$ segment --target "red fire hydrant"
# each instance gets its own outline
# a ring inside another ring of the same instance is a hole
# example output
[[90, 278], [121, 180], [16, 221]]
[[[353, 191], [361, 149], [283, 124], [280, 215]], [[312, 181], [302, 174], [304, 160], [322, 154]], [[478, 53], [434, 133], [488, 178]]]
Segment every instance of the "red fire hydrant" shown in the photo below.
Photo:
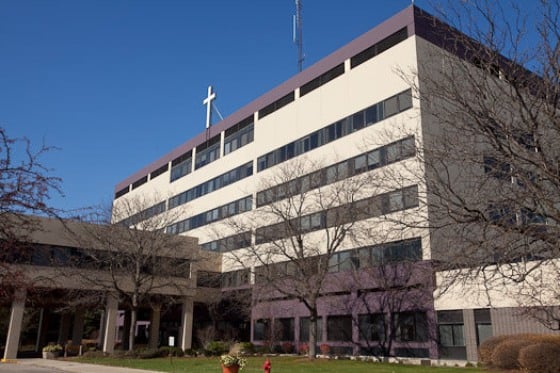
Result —
[[267, 358], [264, 363], [263, 365], [263, 369], [265, 373], [270, 373], [271, 371], [271, 363], [269, 359]]

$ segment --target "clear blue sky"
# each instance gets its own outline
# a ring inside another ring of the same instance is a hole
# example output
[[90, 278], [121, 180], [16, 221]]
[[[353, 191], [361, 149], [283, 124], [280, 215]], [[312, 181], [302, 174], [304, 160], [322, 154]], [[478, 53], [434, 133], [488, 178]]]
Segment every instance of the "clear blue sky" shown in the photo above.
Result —
[[[293, 0], [135, 0], [35, 0], [0, 0], [0, 124], [13, 136], [28, 136], [36, 146], [42, 142], [61, 148], [43, 159], [54, 175], [62, 177], [64, 197], [54, 197], [50, 203], [55, 207], [69, 210], [111, 201], [115, 185], [126, 177], [173, 149], [204, 129], [205, 109], [201, 102], [210, 83], [219, 95], [216, 104], [223, 115], [227, 116], [290, 77], [297, 72], [297, 51], [292, 41], [292, 16], [295, 8]], [[309, 66], [409, 5], [411, 0], [303, 0], [305, 66]], [[416, 4], [430, 11], [429, 2], [417, 0]]]

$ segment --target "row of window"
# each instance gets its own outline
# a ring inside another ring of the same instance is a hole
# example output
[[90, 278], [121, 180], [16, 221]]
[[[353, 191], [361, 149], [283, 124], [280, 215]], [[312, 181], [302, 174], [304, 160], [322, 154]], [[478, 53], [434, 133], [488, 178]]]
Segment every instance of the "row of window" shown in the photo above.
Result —
[[422, 259], [421, 238], [414, 238], [414, 239], [399, 241], [364, 247], [346, 251], [342, 251], [331, 256], [329, 260], [329, 272], [337, 272], [353, 270], [365, 267], [374, 266], [382, 264], [406, 261], [418, 261]]
[[329, 143], [358, 130], [373, 124], [412, 107], [412, 103], [411, 90], [409, 89], [401, 93], [378, 103], [364, 110], [358, 112], [308, 135], [274, 150], [262, 156], [257, 159], [257, 166], [258, 172], [310, 151], [318, 147]]
[[174, 196], [169, 199], [169, 209], [171, 209], [195, 199], [245, 178], [253, 174], [253, 162], [249, 162], [243, 165], [225, 173], [215, 178], [198, 185], [186, 191]]
[[252, 196], [247, 196], [247, 197], [237, 200], [202, 213], [183, 220], [166, 227], [166, 233], [177, 234], [200, 227], [225, 218], [233, 216], [252, 209]]
[[[373, 246], [362, 247], [333, 254], [329, 259], [328, 267], [330, 272], [336, 272], [354, 270], [384, 264], [407, 261], [418, 261], [422, 259], [421, 238], [412, 238], [414, 239], [396, 241]], [[290, 260], [271, 264], [267, 266], [261, 266], [255, 267], [255, 284], [266, 283], [267, 279], [278, 277], [279, 278], [286, 276], [295, 276], [298, 268], [297, 262]], [[309, 271], [308, 275], [315, 274], [321, 264], [320, 260], [327, 260], [319, 256], [305, 258], [298, 266], [305, 271]]]
[[166, 210], [166, 200], [156, 204], [129, 217], [125, 219], [120, 221], [119, 223], [125, 225], [123, 226], [129, 227], [133, 226], [152, 217], [162, 213]]
[[[223, 154], [226, 155], [250, 143], [254, 140], [254, 132], [253, 115], [231, 127], [225, 133], [223, 149]], [[220, 157], [220, 147], [221, 135], [219, 134], [206, 142], [196, 147], [196, 154], [194, 162], [194, 170], [198, 169], [216, 160]], [[192, 149], [172, 161], [170, 180], [172, 182], [192, 172], [193, 162]]]
[[418, 206], [418, 190], [417, 185], [408, 187], [357, 201], [352, 203], [339, 206], [325, 211], [321, 211], [298, 218], [264, 227], [260, 227], [256, 229], [256, 243], [259, 244], [273, 241], [325, 228], [331, 227], [382, 215], [411, 208]]
[[[257, 196], [257, 207], [284, 198], [285, 193], [298, 186], [301, 190], [307, 188], [311, 189], [360, 173], [413, 156], [415, 154], [414, 137], [410, 137], [405, 139], [350, 159], [269, 190], [259, 192]], [[282, 147], [290, 157], [294, 156], [294, 151], [301, 148], [303, 153], [323, 144], [323, 135], [335, 139], [346, 133], [347, 123], [361, 123], [366, 124], [374, 118], [378, 118], [377, 112], [385, 110], [383, 106], [386, 102], [388, 107], [401, 110], [405, 110], [412, 106], [411, 91], [407, 90], [367, 109], [294, 142]], [[199, 185], [171, 198], [169, 202], [169, 210], [252, 174], [252, 161], [242, 166]], [[175, 180], [191, 172], [192, 162], [192, 150], [172, 161], [171, 180]], [[229, 136], [247, 136], [246, 130], [252, 132], [253, 123], [239, 123], [236, 131]], [[259, 170], [270, 167], [261, 166], [263, 157], [268, 158], [273, 152], [258, 158]], [[146, 216], [142, 210], [137, 216]], [[284, 150], [280, 150], [282, 156]]]
[[203, 250], [213, 251], [218, 252], [223, 252], [230, 251], [251, 246], [252, 233], [249, 230], [248, 232], [244, 232], [230, 236], [217, 240], [205, 243], [200, 245]]
[[[406, 312], [396, 312], [389, 315], [382, 313], [358, 315], [357, 325], [360, 341], [384, 341], [392, 330], [394, 334], [394, 340], [401, 342], [428, 342], [428, 324], [426, 311], [408, 311]], [[269, 341], [273, 339], [277, 341], [295, 341], [295, 318], [277, 318], [275, 319], [258, 319], [253, 322], [253, 341]], [[326, 317], [326, 341], [339, 342], [352, 342], [353, 326], [355, 322], [351, 315], [333, 315]], [[299, 318], [299, 342], [305, 342], [309, 341], [309, 317]], [[321, 342], [323, 338], [323, 323], [320, 316], [317, 320], [317, 341]]]
[[314, 172], [282, 184], [280, 184], [257, 193], [257, 207], [269, 204], [290, 196], [301, 194], [318, 187], [326, 185], [364, 172], [409, 158], [415, 156], [415, 142], [414, 137], [409, 137], [404, 139], [381, 147]]
[[[126, 255], [116, 255], [107, 251], [95, 250], [87, 250], [79, 248], [58, 246], [39, 244], [23, 245], [12, 255], [6, 256], [2, 259], [7, 263], [54, 267], [73, 267], [81, 269], [86, 269], [102, 271], [107, 271], [111, 269], [118, 268], [125, 271], [130, 267], [130, 257]], [[170, 276], [190, 278], [191, 274], [190, 260], [158, 256], [147, 257], [138, 262], [146, 263], [139, 269], [143, 273], [157, 275], [164, 272]]]
[[227, 288], [238, 287], [242, 286], [249, 285], [250, 277], [250, 269], [241, 269], [243, 270], [232, 271], [223, 273], [221, 277], [221, 284], [222, 288]]

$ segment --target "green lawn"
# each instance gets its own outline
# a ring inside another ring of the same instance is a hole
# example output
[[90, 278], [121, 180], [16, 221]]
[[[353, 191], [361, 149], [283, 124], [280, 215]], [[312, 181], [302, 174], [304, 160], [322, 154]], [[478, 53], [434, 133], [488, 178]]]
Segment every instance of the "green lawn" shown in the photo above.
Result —
[[[386, 364], [346, 360], [335, 360], [319, 359], [311, 361], [303, 357], [270, 357], [272, 365], [272, 372], [277, 373], [354, 373], [458, 373], [486, 372], [485, 370], [478, 368], [432, 367], [427, 367], [393, 364]], [[146, 359], [86, 358], [79, 358], [79, 362], [110, 365], [168, 372], [211, 373], [221, 373], [219, 358], [168, 358]], [[262, 366], [265, 359], [264, 357], [249, 357], [247, 366], [240, 373], [263, 373]]]

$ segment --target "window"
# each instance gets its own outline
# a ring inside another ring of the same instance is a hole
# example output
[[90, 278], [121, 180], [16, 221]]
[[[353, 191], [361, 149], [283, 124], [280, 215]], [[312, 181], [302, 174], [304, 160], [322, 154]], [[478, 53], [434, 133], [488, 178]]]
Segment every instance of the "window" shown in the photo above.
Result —
[[439, 333], [439, 341], [441, 346], [449, 347], [460, 346], [465, 346], [463, 330], [463, 324], [446, 324], [444, 325], [439, 325], [438, 329]]
[[385, 331], [386, 327], [385, 320], [385, 315], [382, 313], [375, 314], [366, 314], [358, 316], [360, 340], [375, 341], [383, 341], [385, 338]]
[[166, 164], [151, 172], [150, 175], [150, 180], [151, 180], [164, 173], [168, 171], [169, 167], [169, 165], [167, 162]]
[[329, 260], [329, 272], [333, 272], [348, 271], [359, 267], [359, 260], [355, 256], [354, 251], [348, 250], [333, 254]]
[[344, 63], [341, 63], [332, 69], [323, 74], [300, 87], [300, 97], [302, 97], [306, 94], [323, 85], [327, 83], [340, 75], [344, 74]]
[[145, 176], [139, 179], [132, 184], [132, 188], [133, 190], [137, 188], [142, 185], [148, 181], [148, 175]]
[[494, 157], [488, 156], [483, 157], [484, 165], [484, 172], [491, 175], [493, 177], [500, 180], [511, 181], [511, 167], [509, 163], [501, 161]]
[[327, 341], [352, 341], [352, 320], [351, 316], [327, 316]]
[[236, 271], [226, 272], [222, 274], [222, 287], [237, 287], [249, 284], [249, 269], [244, 269]]
[[384, 107], [385, 117], [389, 117], [399, 112], [398, 102], [398, 98], [399, 97], [395, 96], [388, 99], [384, 102]]
[[203, 166], [214, 161], [220, 157], [220, 145], [221, 135], [216, 135], [205, 143], [197, 146], [196, 148], [195, 163], [195, 169], [198, 169]]
[[350, 60], [351, 68], [354, 68], [365, 62], [388, 49], [404, 40], [408, 37], [408, 32], [406, 27], [404, 27], [361, 52], [354, 56]]
[[116, 199], [128, 193], [130, 189], [130, 185], [129, 185], [124, 188], [120, 190], [115, 193], [115, 199]]
[[504, 226], [508, 226], [515, 225], [517, 219], [516, 214], [513, 208], [507, 205], [491, 204], [488, 208], [488, 217], [491, 222], [497, 225]]
[[[310, 317], [300, 317], [300, 331], [299, 338], [300, 342], [309, 342], [309, 337]], [[322, 341], [322, 318], [319, 316], [315, 322], [316, 324], [316, 338], [317, 342]]]
[[368, 169], [373, 169], [381, 166], [381, 155], [380, 150], [375, 150], [369, 153], [368, 153], [367, 157]]
[[275, 324], [275, 328], [277, 335], [275, 336], [278, 340], [285, 341], [291, 341], [295, 340], [295, 325], [294, 318], [279, 318], [274, 320]]
[[414, 187], [410, 187], [403, 189], [403, 194], [404, 208], [409, 209], [407, 208], [418, 207], [419, 203], [418, 194], [418, 190], [417, 186], [412, 186]]
[[243, 146], [244, 146], [253, 141], [254, 129], [253, 116], [251, 116], [231, 127], [225, 131], [224, 136], [224, 155], [228, 154]]
[[258, 319], [260, 320], [255, 320], [253, 330], [253, 340], [259, 341], [268, 340], [270, 339], [271, 331], [271, 326], [270, 319]]
[[474, 316], [477, 334], [477, 344], [478, 346], [487, 339], [493, 336], [491, 314], [490, 309], [474, 309]]
[[416, 312], [404, 312], [396, 314], [395, 318], [397, 325], [397, 340], [405, 342], [413, 341], [417, 341], [419, 342], [427, 340], [427, 320], [425, 312], [418, 311]]
[[285, 106], [295, 100], [295, 95], [293, 91], [286, 95], [281, 98], [258, 111], [258, 115], [259, 119], [261, 119]]
[[388, 195], [389, 206], [388, 207], [388, 212], [392, 212], [402, 210], [404, 206], [401, 190], [396, 192], [393, 192]]
[[170, 181], [172, 182], [188, 174], [192, 171], [192, 150], [189, 151], [174, 159], [171, 164], [171, 170]]
[[477, 345], [480, 346], [480, 344], [489, 338], [493, 336], [492, 325], [489, 323], [477, 323], [476, 325], [477, 337]]

